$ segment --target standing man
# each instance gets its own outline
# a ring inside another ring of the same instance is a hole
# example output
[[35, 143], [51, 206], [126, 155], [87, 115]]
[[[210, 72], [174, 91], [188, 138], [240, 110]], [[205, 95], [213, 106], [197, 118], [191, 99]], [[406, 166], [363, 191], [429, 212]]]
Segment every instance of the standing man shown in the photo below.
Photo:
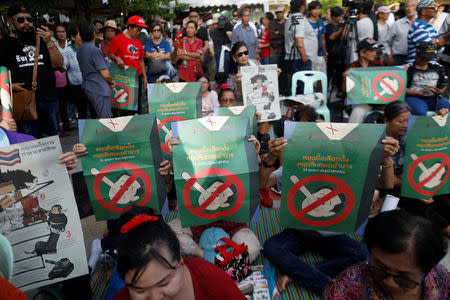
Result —
[[257, 60], [257, 33], [249, 24], [251, 16], [250, 15], [250, 8], [245, 8], [240, 11], [239, 15], [242, 23], [237, 25], [233, 30], [232, 35], [232, 43], [234, 44], [240, 41], [246, 43], [249, 54], [249, 58], [253, 60]]
[[393, 65], [404, 65], [408, 56], [408, 33], [412, 25], [415, 21], [416, 17], [416, 9], [418, 0], [408, 0], [405, 5], [405, 14], [406, 16], [396, 21], [389, 30], [387, 35], [384, 41], [382, 41], [386, 46], [386, 50], [388, 54], [388, 64]]
[[270, 64], [277, 64], [280, 68], [283, 59], [284, 49], [284, 27], [286, 21], [284, 17], [285, 10], [284, 5], [277, 5], [275, 8], [275, 12], [276, 18], [269, 23], [270, 51], [270, 59], [269, 57]]
[[437, 9], [441, 4], [437, 3], [432, 0], [419, 0], [417, 7], [417, 11], [418, 17], [413, 24], [410, 29], [408, 33], [408, 54], [407, 63], [414, 63], [416, 54], [416, 49], [419, 44], [423, 42], [432, 42], [436, 47], [437, 41], [440, 37], [440, 36], [429, 22], [432, 19], [436, 16]]
[[52, 34], [48, 27], [34, 28], [34, 21], [32, 17], [32, 12], [22, 5], [14, 4], [9, 7], [7, 15], [9, 23], [13, 26], [16, 32], [16, 38], [12, 39], [9, 46], [11, 49], [10, 54], [15, 56], [8, 61], [14, 61], [11, 71], [13, 80], [16, 85], [15, 91], [32, 90], [32, 77], [36, 44], [36, 34], [41, 39], [40, 44], [40, 51], [38, 59], [37, 88], [36, 86], [36, 101], [38, 116], [38, 121], [27, 121], [17, 120], [17, 126], [19, 132], [35, 136], [37, 138], [41, 136], [57, 135], [59, 130], [58, 121], [58, 104], [56, 91], [54, 69], [62, 68], [64, 61], [63, 57], [56, 47], [55, 43], [51, 41]]
[[82, 83], [81, 87], [94, 109], [97, 118], [111, 118], [111, 113], [110, 88], [112, 88], [115, 84], [112, 79], [108, 69], [103, 55], [100, 49], [95, 46], [95, 40], [94, 27], [91, 23], [84, 21], [78, 25], [79, 34], [82, 40], [82, 44], [78, 47], [76, 55], [82, 75]]
[[[142, 17], [136, 15], [128, 18], [127, 32], [118, 35], [112, 39], [108, 52], [109, 51], [108, 57], [122, 69], [124, 69], [128, 66], [136, 68], [139, 80], [138, 111], [139, 114], [143, 114], [148, 112], [148, 104], [146, 100], [146, 95], [145, 91], [147, 87], [147, 80], [144, 61], [145, 56], [143, 46], [138, 38], [143, 27], [144, 28], [148, 28]], [[120, 114], [134, 114], [134, 111], [121, 111]]]

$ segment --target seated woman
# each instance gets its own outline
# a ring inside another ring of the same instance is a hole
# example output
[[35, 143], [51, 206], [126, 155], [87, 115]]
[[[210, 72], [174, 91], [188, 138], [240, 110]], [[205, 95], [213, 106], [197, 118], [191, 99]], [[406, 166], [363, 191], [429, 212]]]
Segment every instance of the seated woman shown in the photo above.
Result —
[[201, 83], [202, 84], [201, 88], [202, 96], [202, 116], [212, 115], [213, 112], [215, 107], [219, 107], [218, 97], [217, 93], [213, 90], [211, 90], [210, 85], [209, 79], [203, 74], [201, 74], [197, 76], [197, 81]]
[[257, 64], [254, 61], [249, 59], [249, 52], [247, 47], [244, 42], [238, 42], [233, 45], [230, 54], [231, 58], [229, 68], [229, 74], [227, 82], [229, 86], [234, 92], [236, 95], [236, 97], [241, 103], [242, 99], [242, 90], [241, 81], [242, 75], [240, 72], [240, 67], [247, 66], [252, 66]]
[[119, 246], [117, 271], [119, 275], [125, 282], [125, 287], [113, 298], [117, 300], [124, 299], [194, 299], [198, 300], [223, 299], [246, 299], [229, 276], [218, 267], [202, 259], [193, 257], [181, 259], [180, 244], [175, 234], [161, 216], [152, 215], [144, 212], [140, 214], [135, 210], [135, 216], [121, 227], [121, 236]]
[[446, 254], [448, 245], [441, 233], [430, 221], [421, 217], [411, 215], [403, 210], [392, 210], [394, 211], [383, 212], [370, 219], [364, 233], [364, 238], [371, 256], [365, 261], [350, 267], [330, 282], [324, 294], [324, 299], [435, 299], [450, 299], [450, 275], [444, 266], [437, 264]]

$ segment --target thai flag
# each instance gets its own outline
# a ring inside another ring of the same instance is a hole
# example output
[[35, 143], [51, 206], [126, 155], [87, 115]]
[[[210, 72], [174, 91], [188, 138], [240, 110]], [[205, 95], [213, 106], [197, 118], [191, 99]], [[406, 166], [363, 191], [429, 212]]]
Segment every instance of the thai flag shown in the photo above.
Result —
[[19, 154], [19, 149], [16, 149], [10, 152], [1, 152], [0, 150], [0, 165], [2, 165], [11, 166], [21, 162], [20, 153]]

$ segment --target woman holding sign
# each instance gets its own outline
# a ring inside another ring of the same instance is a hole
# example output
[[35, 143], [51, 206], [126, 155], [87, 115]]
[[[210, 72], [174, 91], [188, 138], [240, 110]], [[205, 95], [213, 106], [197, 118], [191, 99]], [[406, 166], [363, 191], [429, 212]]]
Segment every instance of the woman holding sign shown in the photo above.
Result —
[[369, 258], [365, 261], [350, 267], [334, 279], [329, 284], [324, 295], [323, 299], [449, 299], [450, 283], [450, 275], [444, 266], [437, 263], [447, 254], [447, 242], [441, 234], [430, 221], [420, 217], [411, 215], [400, 209], [381, 213], [369, 220], [364, 235], [370, 254]]

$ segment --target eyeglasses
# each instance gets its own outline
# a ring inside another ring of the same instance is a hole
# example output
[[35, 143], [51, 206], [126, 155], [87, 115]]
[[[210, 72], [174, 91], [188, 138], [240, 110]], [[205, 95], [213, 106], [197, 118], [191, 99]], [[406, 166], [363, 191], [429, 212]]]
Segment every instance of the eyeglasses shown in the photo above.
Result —
[[380, 282], [384, 280], [389, 277], [392, 277], [395, 282], [400, 286], [407, 289], [412, 289], [421, 284], [422, 281], [424, 277], [424, 273], [418, 282], [415, 281], [404, 277], [400, 275], [395, 275], [391, 273], [380, 267], [375, 266], [368, 263], [367, 264], [367, 265], [372, 276], [375, 281]]
[[232, 16], [233, 18], [237, 18], [239, 16], [237, 14], [233, 14]]
[[31, 17], [27, 17], [19, 16], [21, 17], [17, 17], [16, 20], [19, 24], [21, 24], [25, 22], [25, 20], [29, 23], [33, 23], [33, 18]]
[[236, 99], [234, 98], [224, 98], [220, 99], [220, 102], [229, 103], [235, 103], [236, 101]]
[[244, 55], [248, 55], [249, 53], [248, 49], [247, 51], [245, 51], [237, 53], [236, 54], [237, 57], [242, 57]]
[[162, 30], [160, 29], [153, 29], [152, 32], [160, 32]]

